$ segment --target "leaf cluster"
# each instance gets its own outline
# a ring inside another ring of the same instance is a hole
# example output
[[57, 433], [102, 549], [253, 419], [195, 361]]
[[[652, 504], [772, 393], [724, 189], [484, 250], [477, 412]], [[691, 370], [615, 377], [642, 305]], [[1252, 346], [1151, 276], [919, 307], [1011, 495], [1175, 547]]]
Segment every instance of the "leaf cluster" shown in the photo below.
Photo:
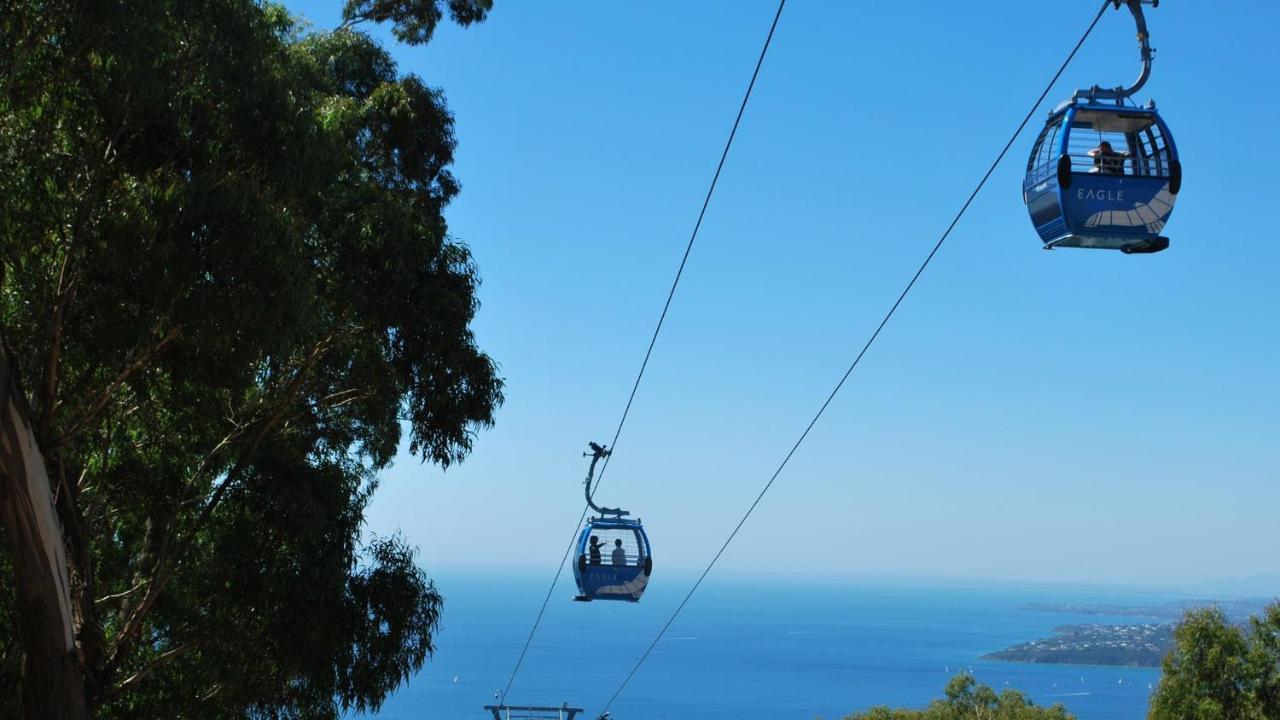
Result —
[[[347, 0], [343, 11], [344, 25], [349, 26], [365, 21], [393, 23], [393, 32], [397, 39], [408, 44], [423, 44], [428, 43], [444, 14], [437, 0]], [[447, 0], [449, 14], [454, 21], [463, 26], [483, 21], [492, 7], [492, 0]]]
[[932, 702], [923, 710], [907, 709], [896, 709], [883, 706], [875, 707], [863, 712], [846, 716], [845, 720], [1072, 720], [1072, 716], [1059, 703], [1047, 708], [1037, 706], [1017, 690], [1007, 689], [998, 694], [988, 686], [978, 683], [970, 674], [962, 673], [953, 678], [945, 688], [944, 697]]

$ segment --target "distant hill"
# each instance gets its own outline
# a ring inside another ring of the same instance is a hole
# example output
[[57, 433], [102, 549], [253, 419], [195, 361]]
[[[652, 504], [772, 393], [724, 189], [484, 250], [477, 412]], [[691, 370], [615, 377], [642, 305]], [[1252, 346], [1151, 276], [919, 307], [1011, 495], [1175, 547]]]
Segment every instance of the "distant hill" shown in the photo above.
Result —
[[1210, 595], [1220, 597], [1265, 597], [1271, 599], [1280, 598], [1280, 574], [1257, 574], [1245, 577], [1221, 579], [1199, 582], [1186, 586], [1186, 589], [1195, 594]]
[[1230, 622], [1239, 623], [1261, 612], [1274, 598], [1255, 597], [1236, 599], [1212, 599], [1204, 598], [1173, 601], [1161, 604], [1137, 606], [1110, 604], [1029, 603], [1023, 608], [1032, 611], [1145, 618], [1177, 623], [1189, 610], [1207, 607], [1218, 607]]

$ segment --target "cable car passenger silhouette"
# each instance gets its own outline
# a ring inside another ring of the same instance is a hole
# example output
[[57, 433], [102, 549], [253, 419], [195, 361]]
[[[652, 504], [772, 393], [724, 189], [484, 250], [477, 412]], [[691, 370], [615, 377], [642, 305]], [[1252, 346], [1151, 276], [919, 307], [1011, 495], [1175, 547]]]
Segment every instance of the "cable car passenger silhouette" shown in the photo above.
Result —
[[593, 565], [600, 565], [602, 562], [602, 556], [601, 549], [603, 545], [600, 541], [597, 536], [593, 535], [590, 537], [589, 558], [589, 563]]
[[613, 566], [621, 566], [626, 565], [626, 561], [625, 552], [622, 546], [622, 539], [615, 539], [615, 547], [611, 554], [611, 558]]
[[1095, 168], [1092, 172], [1110, 175], [1123, 175], [1125, 163], [1129, 156], [1129, 152], [1116, 152], [1109, 141], [1103, 140], [1098, 147], [1089, 151], [1088, 155], [1093, 158]]

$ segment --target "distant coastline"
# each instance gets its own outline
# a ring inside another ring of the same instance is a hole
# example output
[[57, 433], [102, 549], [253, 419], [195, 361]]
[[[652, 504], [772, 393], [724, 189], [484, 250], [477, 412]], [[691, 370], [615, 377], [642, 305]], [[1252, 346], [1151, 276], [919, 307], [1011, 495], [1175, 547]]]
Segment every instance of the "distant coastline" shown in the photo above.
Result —
[[1054, 636], [1012, 646], [1003, 650], [984, 655], [982, 659], [1016, 662], [1146, 667], [1157, 667], [1172, 645], [1174, 623], [1113, 625], [1097, 624], [1058, 626]]
[[1036, 603], [1026, 605], [1023, 609], [1031, 611], [1142, 618], [1160, 622], [1113, 624], [1078, 624], [1055, 627], [1053, 636], [1022, 643], [984, 655], [982, 659], [1012, 662], [1142, 667], [1159, 667], [1163, 658], [1173, 645], [1173, 632], [1177, 622], [1189, 610], [1212, 606], [1222, 610], [1230, 622], [1244, 623], [1250, 615], [1260, 612], [1269, 601], [1261, 599], [1235, 600], [1206, 600], [1175, 601], [1153, 606], [1138, 606]]

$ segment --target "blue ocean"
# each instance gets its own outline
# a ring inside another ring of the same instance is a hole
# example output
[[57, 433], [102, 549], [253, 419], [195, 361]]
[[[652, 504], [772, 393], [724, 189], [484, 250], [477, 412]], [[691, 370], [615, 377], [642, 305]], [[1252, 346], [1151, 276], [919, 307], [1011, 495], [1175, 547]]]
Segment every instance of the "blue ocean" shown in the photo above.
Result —
[[[982, 654], [1051, 634], [1055, 626], [1073, 623], [1142, 622], [1136, 618], [1028, 610], [1029, 603], [1150, 605], [1172, 597], [1044, 586], [1023, 587], [976, 583], [831, 582], [710, 576], [609, 709], [615, 720], [684, 720], [730, 717], [742, 720], [838, 718], [875, 705], [920, 707], [939, 696], [950, 678], [965, 670], [994, 689], [1017, 688], [1041, 705], [1060, 703], [1083, 720], [1133, 720], [1145, 717], [1151, 690], [1159, 680], [1158, 669], [1008, 663], [979, 660]], [[435, 654], [426, 667], [384, 705], [378, 717], [390, 720], [479, 720], [508, 680], [546, 592], [551, 577], [443, 572], [434, 576], [446, 602]], [[657, 573], [642, 603], [572, 603], [572, 580], [562, 577], [507, 699], [511, 705], [568, 705], [586, 708], [585, 718], [595, 719], [691, 585], [694, 577]]]

